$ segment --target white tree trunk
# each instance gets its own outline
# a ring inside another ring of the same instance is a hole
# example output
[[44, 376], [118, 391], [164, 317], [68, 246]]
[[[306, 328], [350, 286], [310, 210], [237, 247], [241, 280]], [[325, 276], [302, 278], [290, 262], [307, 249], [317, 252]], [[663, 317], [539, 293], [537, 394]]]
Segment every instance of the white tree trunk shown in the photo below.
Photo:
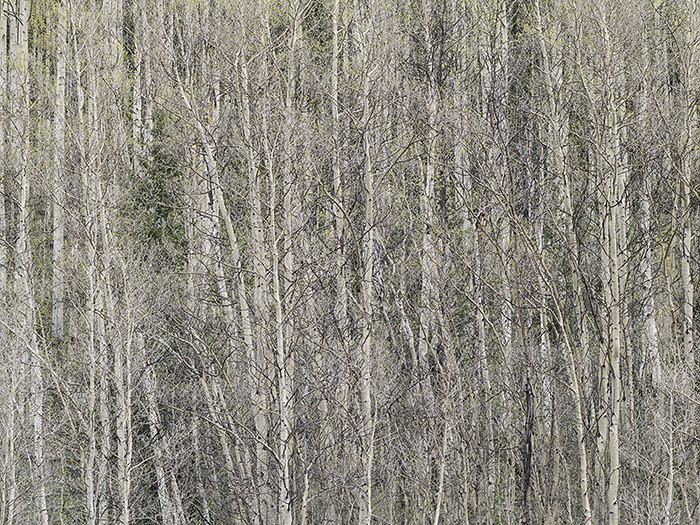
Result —
[[[362, 104], [362, 142], [364, 163], [362, 192], [364, 199], [364, 230], [362, 235], [360, 299], [361, 311], [360, 324], [361, 330], [359, 384], [360, 396], [360, 462], [362, 473], [359, 495], [359, 525], [370, 525], [372, 518], [372, 468], [374, 453], [374, 429], [372, 413], [372, 388], [373, 324], [374, 225], [374, 199], [375, 195], [372, 150], [371, 152], [372, 139], [369, 127], [370, 117], [370, 51], [370, 29], [365, 27], [359, 43], [362, 72], [361, 100]], [[371, 21], [366, 23], [371, 26]]]
[[53, 263], [52, 270], [53, 274], [52, 297], [52, 331], [54, 337], [61, 338], [64, 332], [64, 278], [63, 259], [64, 231], [63, 208], [64, 204], [63, 187], [65, 177], [64, 160], [65, 153], [66, 69], [67, 40], [66, 36], [67, 21], [65, 0], [60, 0], [57, 6], [58, 16], [56, 32], [57, 45], [56, 50], [56, 100], [54, 122], [54, 166], [52, 186], [53, 200]]

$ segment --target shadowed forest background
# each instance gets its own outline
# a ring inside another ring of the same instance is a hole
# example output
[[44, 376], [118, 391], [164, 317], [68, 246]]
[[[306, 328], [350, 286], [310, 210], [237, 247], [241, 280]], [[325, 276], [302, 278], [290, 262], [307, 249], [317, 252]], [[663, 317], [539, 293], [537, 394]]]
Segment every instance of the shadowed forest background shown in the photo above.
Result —
[[698, 250], [692, 239], [698, 227], [700, 147], [700, 0], [0, 0], [0, 524], [176, 525], [457, 524], [700, 524], [700, 380], [696, 357]]

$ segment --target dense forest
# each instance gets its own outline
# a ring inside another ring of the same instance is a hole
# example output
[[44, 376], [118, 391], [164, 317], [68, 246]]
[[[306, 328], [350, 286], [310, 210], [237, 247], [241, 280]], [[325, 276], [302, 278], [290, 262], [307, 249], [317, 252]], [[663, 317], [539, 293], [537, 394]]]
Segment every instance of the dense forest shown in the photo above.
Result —
[[696, 363], [698, 251], [692, 240], [698, 226], [700, 147], [700, 0], [0, 0], [0, 524], [174, 525], [457, 524], [700, 524], [700, 363]]

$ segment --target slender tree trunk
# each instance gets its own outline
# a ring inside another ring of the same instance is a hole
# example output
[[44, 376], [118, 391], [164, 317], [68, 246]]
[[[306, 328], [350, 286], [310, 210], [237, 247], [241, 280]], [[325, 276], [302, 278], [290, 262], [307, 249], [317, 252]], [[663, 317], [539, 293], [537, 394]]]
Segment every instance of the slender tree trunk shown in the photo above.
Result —
[[31, 474], [34, 486], [37, 512], [36, 522], [42, 525], [48, 525], [48, 513], [46, 489], [46, 466], [44, 462], [44, 409], [43, 364], [36, 333], [36, 310], [32, 270], [32, 249], [29, 229], [30, 167], [29, 156], [30, 137], [29, 48], [29, 9], [28, 0], [20, 0], [18, 4], [17, 47], [13, 65], [18, 83], [16, 106], [18, 119], [16, 143], [18, 150], [16, 154], [19, 185], [17, 257], [15, 281], [15, 292], [20, 304], [21, 344], [25, 349], [25, 362], [30, 364], [30, 397], [29, 402], [33, 431], [33, 466]]
[[698, 8], [696, 0], [688, 0], [688, 22], [687, 33], [685, 38], [686, 52], [683, 58], [685, 68], [684, 75], [685, 84], [682, 103], [685, 111], [683, 124], [682, 145], [681, 171], [680, 176], [682, 212], [681, 269], [683, 292], [683, 338], [684, 358], [694, 380], [696, 379], [695, 371], [693, 314], [694, 302], [694, 290], [690, 268], [692, 237], [692, 215], [690, 201], [690, 197], [692, 182], [692, 174], [695, 168], [696, 160], [694, 143], [697, 125], [696, 96], [698, 81], [697, 77], [700, 70], [698, 53], [700, 49], [697, 43], [697, 32], [700, 27]]
[[443, 424], [442, 443], [440, 454], [440, 461], [438, 473], [438, 484], [436, 497], [435, 510], [433, 516], [433, 525], [439, 525], [441, 513], [443, 505], [444, 491], [444, 482], [447, 457], [448, 439], [448, 424], [446, 420]]
[[284, 319], [283, 320], [282, 300], [280, 288], [280, 272], [276, 233], [275, 202], [276, 184], [274, 176], [271, 176], [270, 187], [270, 210], [272, 270], [272, 280], [275, 320], [276, 360], [278, 379], [278, 386], [277, 397], [280, 422], [278, 450], [281, 471], [278, 481], [279, 498], [278, 503], [278, 519], [280, 525], [290, 525], [292, 521], [290, 501], [290, 438], [291, 428], [287, 410], [290, 396], [289, 379], [286, 367]]
[[[6, 354], [8, 358], [6, 375], [2, 378], [7, 380], [7, 396], [3, 408], [5, 412], [3, 416], [4, 423], [2, 439], [2, 490], [0, 494], [2, 508], [0, 510], [0, 523], [9, 525], [14, 523], [16, 492], [15, 447], [15, 408], [17, 404], [16, 397], [15, 379], [16, 357], [12, 348], [8, 348]], [[6, 298], [9, 292], [8, 283], [8, 267], [10, 260], [7, 248], [7, 216], [5, 202], [5, 194], [6, 190], [5, 179], [6, 175], [4, 165], [0, 169], [0, 297]], [[0, 93], [7, 93], [9, 89], [8, 73], [9, 51], [7, 40], [7, 30], [9, 22], [7, 11], [3, 9], [0, 13]], [[7, 132], [7, 118], [3, 115], [0, 119], [0, 157], [5, 158], [9, 153], [6, 143]]]
[[197, 491], [201, 502], [202, 510], [202, 515], [206, 523], [211, 522], [211, 512], [209, 502], [204, 484], [201, 449], [199, 443], [199, 427], [197, 418], [193, 418], [192, 423], [193, 448], [196, 476]]
[[[613, 99], [614, 93], [606, 93], [605, 102], [608, 106], [609, 115], [606, 119], [611, 133], [606, 137], [607, 133], [601, 134], [607, 138], [604, 149], [606, 153], [605, 166], [610, 168], [608, 179], [605, 182], [607, 189], [605, 212], [607, 228], [607, 254], [604, 254], [604, 261], [609, 267], [609, 284], [604, 283], [605, 288], [609, 287], [608, 295], [610, 311], [609, 329], [610, 337], [609, 349], [610, 377], [610, 414], [608, 434], [609, 469], [607, 500], [609, 525], [618, 525], [620, 514], [619, 508], [620, 474], [620, 431], [622, 402], [624, 394], [620, 367], [622, 340], [621, 306], [622, 302], [621, 283], [624, 279], [624, 270], [621, 266], [621, 249], [626, 244], [624, 223], [625, 215], [623, 196], [624, 190], [624, 165], [622, 161], [621, 142], [621, 131], [618, 119], [618, 110]], [[605, 51], [609, 61], [614, 57], [606, 23], [604, 25]], [[618, 79], [614, 76], [612, 86], [617, 87]]]
[[362, 104], [362, 144], [364, 161], [362, 191], [364, 199], [364, 230], [362, 234], [360, 300], [361, 312], [360, 323], [361, 331], [359, 383], [360, 395], [360, 462], [362, 473], [359, 496], [359, 525], [370, 525], [372, 518], [372, 467], [374, 455], [374, 429], [372, 413], [372, 389], [373, 319], [374, 231], [374, 175], [372, 162], [370, 120], [370, 48], [369, 31], [366, 27], [359, 42], [362, 72], [361, 100]]
[[[131, 466], [132, 450], [131, 389], [131, 349], [133, 334], [133, 326], [129, 325], [125, 327], [126, 334], [116, 331], [117, 315], [113, 287], [110, 276], [113, 245], [109, 225], [110, 221], [105, 206], [101, 203], [99, 217], [100, 233], [102, 248], [102, 265], [104, 273], [104, 305], [105, 311], [115, 333], [111, 334], [113, 357], [113, 376], [115, 395], [116, 467], [116, 489], [118, 497], [117, 511], [118, 515], [117, 520], [120, 525], [130, 525], [130, 497], [132, 478]], [[129, 278], [124, 274], [124, 280]], [[128, 309], [130, 305], [123, 306]], [[131, 311], [126, 313], [131, 316]]]
[[433, 233], [435, 227], [433, 207], [435, 200], [434, 190], [436, 154], [438, 134], [437, 125], [437, 115], [438, 103], [436, 89], [434, 83], [433, 58], [434, 51], [430, 31], [432, 15], [432, 0], [423, 0], [422, 5], [423, 46], [427, 59], [427, 130], [425, 154], [425, 178], [420, 200], [421, 222], [421, 284], [418, 349], [418, 356], [420, 364], [419, 372], [423, 389], [430, 388], [430, 381], [424, 376], [427, 372], [429, 356], [432, 352], [431, 343], [435, 312], [434, 295], [434, 288], [436, 277], [436, 260], [437, 255], [434, 248]]
[[[641, 185], [640, 222], [643, 238], [642, 244], [643, 248], [640, 264], [640, 272], [642, 276], [642, 285], [643, 295], [642, 314], [644, 322], [644, 334], [642, 340], [642, 366], [650, 365], [651, 369], [652, 384], [656, 390], [662, 387], [661, 380], [661, 357], [659, 351], [659, 344], [658, 329], [656, 319], [656, 302], [653, 289], [653, 274], [652, 269], [654, 248], [653, 243], [653, 233], [651, 225], [651, 186], [652, 182], [649, 175], [645, 169]], [[642, 98], [640, 112], [640, 126], [647, 126], [651, 127], [653, 123], [650, 115], [648, 85], [645, 84], [645, 88]], [[641, 369], [639, 379], [643, 378]], [[658, 176], [655, 169], [653, 173]], [[647, 58], [649, 54], [647, 50]]]
[[64, 164], [65, 148], [66, 79], [67, 31], [67, 16], [65, 0], [60, 0], [57, 7], [58, 17], [56, 32], [57, 45], [56, 52], [56, 101], [54, 121], [54, 148], [53, 195], [53, 243], [52, 328], [53, 336], [59, 338], [63, 337], [64, 329], [64, 278], [63, 259], [64, 231], [63, 208], [64, 204], [63, 189], [65, 174]]
[[[5, 294], [8, 290], [8, 274], [9, 256], [6, 245], [7, 241], [7, 211], [5, 203], [6, 185], [5, 183], [6, 171], [4, 166], [0, 168], [0, 203], [0, 294]], [[9, 23], [7, 11], [3, 8], [0, 12], [0, 93], [7, 94], [9, 90], [8, 73], [9, 51], [7, 39], [8, 33], [7, 29]], [[6, 116], [0, 117], [0, 157], [4, 158], [8, 153], [8, 149], [6, 143], [8, 133]]]
[[260, 173], [256, 165], [251, 118], [251, 106], [249, 92], [252, 88], [249, 78], [246, 55], [241, 57], [241, 91], [243, 110], [243, 135], [246, 151], [246, 162], [251, 213], [251, 235], [253, 250], [253, 284], [252, 305], [250, 319], [246, 320], [251, 330], [250, 338], [249, 375], [250, 385], [253, 392], [251, 402], [253, 407], [255, 428], [257, 433], [255, 449], [256, 461], [256, 483], [259, 494], [257, 506], [259, 510], [257, 519], [264, 523], [271, 519], [272, 504], [269, 485], [268, 458], [266, 446], [269, 425], [268, 421], [269, 403], [266, 384], [271, 360], [267, 347], [262, 341], [264, 324], [267, 320], [267, 307], [264, 298], [267, 291], [266, 258], [263, 236]]

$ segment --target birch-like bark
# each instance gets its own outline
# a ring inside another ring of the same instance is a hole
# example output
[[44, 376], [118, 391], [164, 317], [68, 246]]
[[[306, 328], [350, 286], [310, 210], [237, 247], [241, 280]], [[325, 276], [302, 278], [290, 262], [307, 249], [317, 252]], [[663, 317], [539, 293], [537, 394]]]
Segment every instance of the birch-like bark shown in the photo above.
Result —
[[[340, 0], [333, 0], [332, 17], [332, 45], [331, 102], [333, 125], [332, 137], [333, 143], [332, 163], [333, 175], [333, 216], [335, 233], [336, 265], [336, 280], [335, 284], [336, 298], [334, 310], [336, 321], [338, 325], [338, 339], [341, 347], [345, 346], [347, 317], [348, 313], [348, 298], [345, 273], [345, 232], [346, 228], [343, 205], [343, 182], [341, 172], [340, 152], [341, 144], [340, 132], [339, 75], [339, 59], [341, 52], [339, 38]], [[342, 398], [347, 394], [341, 394]]]
[[[5, 179], [5, 167], [0, 168], [0, 294], [5, 294], [8, 290], [8, 270], [9, 256], [6, 244], [7, 228], [7, 212], [5, 204], [5, 194], [6, 190]], [[4, 8], [0, 10], [0, 92], [3, 102], [7, 102], [7, 94], [9, 90], [8, 73], [8, 59], [9, 51], [7, 39], [7, 30], [9, 22], [8, 12]], [[8, 153], [6, 142], [8, 131], [7, 126], [8, 124], [6, 116], [0, 117], [0, 157], [5, 158]]]
[[[283, 227], [282, 236], [283, 251], [282, 255], [283, 273], [285, 293], [285, 308], [291, 307], [291, 294], [286, 293], [286, 289], [293, 281], [294, 257], [292, 234], [296, 221], [297, 195], [293, 178], [293, 171], [295, 156], [294, 151], [295, 147], [293, 135], [294, 123], [294, 105], [296, 88], [297, 68], [297, 48], [300, 37], [302, 17], [305, 6], [302, 0], [291, 0], [289, 7], [289, 21], [290, 25], [289, 32], [284, 107], [284, 124], [282, 135], [283, 160], [281, 164], [282, 170], [282, 196], [283, 212], [282, 223]], [[286, 367], [287, 373], [295, 368], [291, 360]], [[289, 326], [285, 330], [289, 335]], [[293, 356], [289, 355], [288, 360]]]
[[264, 523], [269, 520], [272, 509], [271, 495], [269, 487], [268, 456], [266, 445], [269, 423], [268, 419], [269, 405], [266, 386], [271, 358], [263, 341], [263, 324], [267, 319], [267, 307], [265, 301], [265, 294], [268, 288], [266, 274], [266, 256], [264, 245], [261, 186], [260, 181], [261, 174], [256, 165], [251, 116], [251, 105], [249, 92], [252, 88], [248, 74], [247, 57], [244, 52], [240, 62], [243, 129], [243, 136], [246, 155], [246, 163], [251, 211], [251, 236], [253, 251], [253, 289], [251, 314], [245, 316], [251, 331], [249, 363], [248, 371], [252, 395], [251, 402], [254, 413], [253, 417], [257, 434], [255, 447], [258, 500], [258, 519]]
[[[682, 130], [679, 137], [680, 166], [679, 181], [680, 191], [679, 200], [680, 222], [682, 226], [682, 236], [680, 240], [680, 261], [683, 292], [682, 299], [683, 358], [688, 374], [689, 384], [694, 386], [697, 382], [696, 360], [694, 353], [694, 286], [691, 271], [693, 227], [693, 207], [691, 203], [691, 194], [698, 161], [696, 140], [698, 136], [697, 92], [700, 85], [700, 47], [697, 36], [700, 29], [700, 4], [695, 0], [687, 0], [684, 6], [686, 21], [683, 38], [683, 50], [681, 54], [682, 72], [682, 87], [680, 103], [682, 107]], [[698, 460], [694, 453], [685, 464], [688, 470], [687, 480], [694, 493], [696, 507], [700, 502], [700, 485], [698, 477]], [[692, 520], [700, 525], [700, 513], [695, 509]]]
[[131, 475], [132, 441], [131, 408], [131, 366], [130, 351], [131, 342], [129, 339], [123, 349], [116, 350], [114, 360], [114, 371], [116, 386], [116, 412], [117, 460], [117, 478], [119, 498], [119, 515], [118, 522], [122, 525], [128, 525], [130, 521], [130, 498], [132, 479]]
[[422, 0], [422, 20], [423, 46], [427, 62], [427, 103], [426, 107], [427, 119], [427, 131], [425, 151], [425, 175], [420, 200], [421, 228], [421, 281], [418, 346], [419, 374], [424, 388], [429, 388], [430, 382], [424, 377], [428, 369], [428, 355], [432, 353], [431, 342], [435, 321], [434, 287], [436, 283], [436, 253], [434, 247], [433, 233], [435, 228], [433, 207], [435, 200], [434, 192], [436, 153], [438, 135], [437, 124], [438, 97], [434, 80], [433, 49], [430, 25], [433, 8], [431, 0]]
[[67, 36], [67, 11], [66, 0], [59, 0], [57, 7], [58, 17], [56, 31], [57, 44], [56, 49], [56, 100], [54, 120], [54, 163], [52, 187], [53, 199], [53, 249], [52, 282], [52, 332], [54, 337], [61, 338], [64, 333], [64, 297], [65, 293], [64, 274], [64, 228], [63, 209], [64, 205], [65, 155], [66, 74]]
[[359, 525], [370, 525], [372, 518], [372, 466], [374, 455], [374, 429], [372, 413], [372, 387], [373, 319], [374, 229], [374, 173], [373, 169], [370, 103], [370, 84], [371, 80], [370, 41], [369, 35], [372, 13], [370, 12], [361, 33], [359, 43], [360, 61], [362, 69], [361, 92], [362, 114], [361, 123], [363, 158], [364, 163], [363, 170], [362, 192], [364, 200], [364, 228], [361, 241], [361, 262], [360, 303], [361, 311], [360, 324], [361, 328], [359, 384], [360, 396], [360, 462], [362, 473], [358, 497], [359, 515]]
[[[603, 262], [609, 269], [607, 276], [610, 280], [603, 284], [610, 314], [609, 325], [609, 345], [608, 350], [610, 399], [608, 441], [609, 464], [607, 496], [608, 525], [619, 525], [620, 459], [620, 431], [622, 404], [624, 394], [621, 373], [621, 362], [622, 334], [621, 311], [622, 303], [621, 284], [624, 280], [624, 270], [621, 266], [622, 260], [622, 250], [626, 244], [624, 221], [626, 221], [623, 196], [625, 180], [624, 165], [621, 141], [622, 131], [618, 114], [620, 110], [615, 104], [615, 91], [607, 91], [603, 97], [606, 129], [600, 135], [605, 138], [602, 150], [606, 158], [600, 166], [606, 189], [604, 212], [605, 223], [607, 230], [605, 237], [607, 242], [603, 255]], [[607, 23], [603, 22], [604, 53], [609, 64], [613, 64], [614, 54]], [[621, 85], [617, 72], [611, 70], [609, 89], [617, 90]]]
[[[113, 265], [112, 251], [114, 247], [111, 229], [111, 219], [102, 201], [110, 199], [109, 192], [98, 191], [100, 197], [99, 214], [99, 233], [102, 249], [101, 260], [104, 288], [102, 296], [103, 307], [110, 330], [104, 327], [105, 335], [109, 332], [110, 347], [113, 353], [113, 384], [115, 395], [116, 466], [117, 518], [118, 525], [130, 525], [130, 498], [132, 479], [132, 467], [131, 463], [133, 451], [131, 407], [131, 349], [134, 329], [130, 318], [123, 334], [117, 330], [117, 308], [111, 276]], [[132, 307], [127, 303], [124, 307], [129, 318], [134, 313], [127, 310]], [[128, 284], [123, 282], [124, 294], [128, 293], [127, 288]], [[122, 278], [126, 281], [128, 277], [122, 268]], [[97, 189], [102, 188], [98, 180]]]
[[287, 410], [290, 396], [289, 380], [285, 364], [286, 359], [285, 352], [286, 348], [280, 278], [280, 269], [277, 239], [276, 215], [275, 213], [277, 184], [274, 175], [270, 174], [270, 228], [272, 268], [272, 286], [274, 306], [275, 322], [276, 363], [278, 377], [277, 386], [277, 398], [280, 423], [278, 447], [278, 452], [280, 464], [280, 473], [278, 479], [278, 518], [280, 525], [290, 525], [292, 521], [290, 502], [290, 445], [289, 441], [291, 429]]
[[[17, 359], [13, 349], [8, 348], [6, 354], [8, 358], [7, 370], [3, 377], [7, 382], [7, 397], [3, 404], [3, 419], [4, 423], [2, 435], [2, 489], [0, 493], [0, 523], [14, 524], [16, 492], [15, 420], [16, 394], [16, 375], [15, 370]], [[7, 248], [7, 216], [5, 202], [5, 167], [0, 167], [0, 297], [4, 298], [9, 291], [8, 284], [8, 267], [10, 260]], [[0, 96], [5, 104], [8, 100], [9, 82], [8, 75], [9, 51], [7, 39], [7, 29], [10, 21], [6, 8], [0, 12]], [[6, 127], [8, 123], [5, 116], [0, 116], [0, 157], [5, 158], [8, 153], [6, 142], [8, 131]]]
[[201, 502], [202, 510], [202, 515], [206, 523], [211, 522], [211, 514], [209, 502], [204, 483], [201, 449], [199, 443], [199, 421], [195, 416], [192, 420], [191, 432], [193, 439], [193, 444], [194, 460], [197, 490]]
[[495, 435], [493, 405], [490, 400], [492, 385], [487, 348], [487, 337], [485, 312], [484, 289], [485, 262], [482, 257], [481, 236], [477, 225], [475, 244], [475, 265], [476, 271], [475, 278], [476, 328], [477, 326], [479, 370], [482, 385], [481, 399], [486, 408], [486, 422], [475, 420], [475, 425], [480, 428], [483, 423], [486, 430], [486, 441], [487, 445], [481, 453], [482, 457], [482, 467], [485, 472], [485, 495], [487, 511], [484, 516], [488, 525], [495, 523], [495, 465], [490, 456], [495, 452]]
[[[652, 171], [642, 170], [642, 174], [640, 202], [640, 223], [642, 239], [642, 249], [640, 265], [640, 271], [642, 278], [642, 314], [644, 325], [644, 330], [642, 340], [642, 358], [639, 375], [640, 381], [644, 376], [644, 371], [642, 367], [650, 366], [651, 370], [652, 385], [657, 391], [662, 387], [661, 380], [661, 358], [659, 350], [659, 341], [657, 321], [657, 309], [653, 286], [653, 275], [652, 268], [654, 260], [654, 248], [651, 215], [651, 185], [662, 176], [660, 172], [664, 164], [663, 159], [652, 159]], [[652, 130], [654, 124], [651, 109], [651, 86], [649, 80], [645, 79], [640, 101], [639, 122], [640, 128], [647, 127]], [[659, 67], [664, 66], [653, 59], [658, 56], [658, 49], [649, 49], [645, 41], [643, 52], [645, 63]], [[658, 38], [657, 33], [661, 28], [656, 27], [658, 15], [655, 13], [652, 29], [654, 38]], [[662, 108], [666, 106], [666, 101], [664, 96], [662, 102]], [[655, 48], [658, 44], [652, 39]]]
[[[331, 38], [332, 42], [331, 57], [331, 89], [330, 98], [332, 126], [332, 228], [335, 256], [333, 269], [335, 276], [334, 289], [335, 293], [333, 311], [335, 326], [333, 341], [337, 355], [344, 356], [348, 346], [348, 298], [346, 272], [346, 226], [344, 202], [343, 179], [341, 171], [341, 133], [339, 75], [339, 60], [342, 52], [340, 38], [340, 0], [333, 0], [331, 12]], [[324, 398], [321, 403], [325, 422], [325, 445], [330, 453], [335, 453], [337, 437], [333, 435], [333, 424], [329, 404]], [[335, 399], [339, 410], [346, 411], [349, 390], [347, 370], [343, 369]], [[328, 521], [333, 524], [338, 523], [339, 517], [338, 502], [331, 495], [328, 511]], [[326, 369], [332, 369], [327, 363]]]
[[[621, 344], [620, 301], [620, 285], [619, 248], [617, 228], [619, 217], [619, 205], [615, 205], [610, 211], [609, 230], [608, 236], [610, 244], [610, 276], [612, 288], [611, 320], [610, 381], [611, 410], [609, 434], [609, 453], [610, 457], [608, 491], [608, 520], [610, 525], [618, 525], [619, 519], [620, 460], [619, 455], [619, 437], [622, 402], [622, 385], [620, 364]], [[616, 177], [612, 183], [611, 202], [619, 202], [620, 194], [618, 181]]]
[[700, 18], [699, 7], [696, 0], [687, 0], [688, 19], [684, 42], [686, 49], [682, 59], [684, 63], [684, 84], [682, 105], [684, 110], [683, 120], [681, 164], [680, 176], [682, 212], [681, 269], [683, 292], [683, 347], [686, 364], [695, 380], [694, 331], [693, 320], [694, 298], [694, 289], [690, 268], [692, 240], [692, 222], [691, 199], [692, 175], [696, 166], [696, 158], [694, 141], [697, 134], [697, 121], [696, 98], [700, 70], [698, 54], [700, 50], [697, 41], [697, 33], [700, 27]]
[[[297, 211], [296, 192], [293, 177], [294, 143], [293, 137], [294, 119], [294, 99], [296, 88], [297, 48], [305, 4], [300, 0], [292, 0], [289, 6], [289, 32], [284, 107], [284, 128], [282, 134], [282, 148], [283, 152], [282, 173], [282, 240], [281, 275], [279, 271], [279, 254], [275, 256], [278, 260], [277, 271], [273, 260], [273, 281], [277, 278], [277, 283], [273, 283], [273, 290], [277, 331], [277, 352], [278, 396], [280, 424], [279, 439], [279, 452], [280, 468], [278, 509], [280, 525], [291, 525], [293, 520], [291, 492], [292, 425], [293, 413], [290, 402], [295, 369], [293, 355], [290, 350], [291, 334], [291, 327], [281, 315], [287, 316], [292, 309], [292, 295], [288, 292], [294, 277], [294, 257], [292, 236], [295, 226]], [[276, 237], [273, 236], [271, 242], [276, 244]]]
[[[42, 364], [36, 333], [34, 328], [36, 311], [32, 281], [31, 247], [28, 230], [29, 214], [28, 203], [30, 188], [27, 163], [20, 167], [20, 188], [18, 238], [17, 249], [18, 258], [16, 272], [16, 294], [20, 303], [20, 311], [22, 327], [21, 343], [26, 349], [26, 358], [31, 364], [30, 404], [33, 429], [33, 458], [34, 466], [32, 474], [35, 490], [37, 521], [40, 525], [48, 525], [48, 512], [45, 481], [43, 418], [44, 402]], [[27, 149], [22, 152], [23, 159], [26, 163]]]

